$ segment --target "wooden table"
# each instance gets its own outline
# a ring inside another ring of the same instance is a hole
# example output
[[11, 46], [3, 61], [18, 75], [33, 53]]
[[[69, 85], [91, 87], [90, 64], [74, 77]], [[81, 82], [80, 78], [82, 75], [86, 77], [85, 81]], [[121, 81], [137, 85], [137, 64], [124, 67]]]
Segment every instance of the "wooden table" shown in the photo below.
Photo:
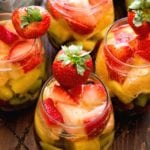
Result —
[[[9, 113], [0, 112], [0, 150], [39, 150], [36, 142], [34, 136], [34, 130], [33, 122], [35, 105], [27, 109], [19, 112]], [[111, 150], [150, 150], [150, 108], [149, 111], [146, 113], [140, 116], [129, 118], [122, 117], [116, 119], [116, 130], [115, 139], [111, 148]], [[118, 19], [123, 17], [127, 15], [125, 9], [123, 5], [123, 0], [114, 0], [115, 10], [115, 18]]]

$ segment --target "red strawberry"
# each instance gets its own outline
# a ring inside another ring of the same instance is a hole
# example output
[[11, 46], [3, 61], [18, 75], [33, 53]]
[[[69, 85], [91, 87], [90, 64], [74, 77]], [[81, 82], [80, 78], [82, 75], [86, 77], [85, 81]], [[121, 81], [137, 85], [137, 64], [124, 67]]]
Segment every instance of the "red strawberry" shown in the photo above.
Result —
[[14, 33], [5, 28], [4, 26], [0, 25], [0, 33], [1, 31], [0, 36], [0, 40], [1, 40], [7, 44], [10, 45], [8, 44], [12, 44], [20, 38]]
[[71, 95], [72, 95], [72, 96], [78, 103], [82, 104], [87, 107], [91, 108], [102, 104], [106, 101], [107, 97], [106, 91], [105, 90], [103, 86], [99, 84], [89, 84], [91, 83], [87, 84], [80, 85], [74, 88], [69, 90]]
[[52, 99], [49, 98], [43, 101], [44, 105], [43, 107], [45, 107], [43, 109], [41, 108], [42, 111], [41, 111], [43, 115], [44, 118], [49, 125], [56, 125], [57, 123], [58, 122], [63, 123], [64, 122], [61, 114], [57, 109], [54, 104]]
[[111, 105], [108, 104], [107, 108], [106, 105], [102, 106], [104, 105], [95, 108], [94, 110], [86, 114], [85, 118], [84, 119], [84, 123], [86, 132], [88, 136], [88, 137], [92, 138], [95, 137], [101, 133], [106, 125], [109, 119], [111, 111], [112, 111], [112, 109]]
[[149, 22], [146, 20], [145, 19], [142, 11], [138, 10], [138, 11], [133, 10], [131, 11], [132, 10], [128, 11], [128, 22], [131, 27], [132, 27], [136, 34], [140, 35], [141, 36], [145, 36], [149, 34], [150, 30], [150, 22]]
[[90, 74], [92, 70], [93, 66], [92, 59], [90, 55], [82, 50], [82, 46], [78, 46], [72, 45], [68, 47], [67, 46], [63, 46], [62, 49], [57, 55], [52, 65], [52, 71], [54, 76], [59, 83], [66, 88], [70, 88], [83, 83], [86, 82], [86, 81]]
[[28, 40], [24, 41], [21, 41], [17, 43], [16, 42], [16, 46], [15, 44], [10, 51], [8, 58], [8, 59], [13, 60], [15, 61], [13, 62], [16, 62], [20, 64], [24, 71], [26, 73], [31, 70], [35, 68], [36, 66], [42, 62], [41, 52], [37, 50], [35, 50], [32, 46], [34, 42], [34, 40]]
[[16, 9], [13, 13], [12, 16], [12, 21], [15, 28], [19, 35], [25, 38], [34, 38], [39, 37], [46, 33], [50, 24], [50, 16], [48, 12], [43, 8], [39, 6], [27, 6], [29, 7], [24, 7]]
[[124, 76], [118, 72], [120, 71], [118, 70], [123, 70], [124, 65], [123, 67], [122, 63], [124, 63], [128, 61], [130, 61], [130, 59], [131, 59], [133, 55], [133, 51], [131, 50], [129, 46], [124, 46], [116, 47], [113, 45], [107, 45], [107, 48], [104, 49], [105, 53], [106, 60], [108, 63], [107, 67], [108, 69], [109, 75], [112, 80], [115, 80], [121, 83], [124, 81], [125, 77], [126, 76]]
[[54, 102], [67, 103], [65, 104], [76, 105], [77, 104], [67, 91], [63, 89], [64, 88], [58, 85], [54, 85], [50, 90], [48, 89], [47, 93], [48, 95], [47, 96], [51, 98], [51, 100], [52, 98]]

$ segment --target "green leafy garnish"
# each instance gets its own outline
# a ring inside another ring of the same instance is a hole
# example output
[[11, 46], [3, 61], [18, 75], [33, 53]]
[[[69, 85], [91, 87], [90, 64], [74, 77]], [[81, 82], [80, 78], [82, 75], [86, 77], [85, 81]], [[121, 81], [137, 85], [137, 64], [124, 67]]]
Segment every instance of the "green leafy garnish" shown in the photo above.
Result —
[[72, 64], [73, 65], [76, 67], [77, 71], [78, 74], [83, 75], [85, 70], [87, 69], [86, 63], [85, 63], [90, 57], [89, 52], [83, 51], [83, 47], [80, 45], [69, 45], [71, 46], [66, 47], [68, 46], [62, 46], [62, 48], [64, 51], [64, 53], [58, 56], [57, 59], [63, 62], [64, 65]]
[[134, 11], [135, 15], [135, 16], [133, 20], [133, 24], [137, 27], [139, 27], [144, 23], [142, 22], [146, 22], [150, 23], [150, 0], [135, 0], [130, 4], [129, 9], [130, 12], [131, 10]]
[[37, 8], [33, 8], [32, 6], [28, 6], [26, 9], [27, 14], [23, 16], [21, 16], [21, 28], [23, 28], [33, 22], [38, 22], [42, 20], [42, 16], [39, 9]]

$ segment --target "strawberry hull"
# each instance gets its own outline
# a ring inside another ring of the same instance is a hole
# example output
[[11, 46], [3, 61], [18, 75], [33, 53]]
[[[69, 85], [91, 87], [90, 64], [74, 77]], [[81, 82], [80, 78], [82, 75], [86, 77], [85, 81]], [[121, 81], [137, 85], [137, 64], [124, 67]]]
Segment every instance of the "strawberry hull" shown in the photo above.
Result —
[[21, 38], [16, 32], [12, 24], [11, 20], [9, 20], [11, 16], [11, 14], [7, 14], [7, 16], [2, 14], [1, 14], [2, 18], [6, 18], [6, 20], [2, 20], [1, 19], [0, 24], [3, 28], [2, 28], [7, 34], [1, 38], [0, 39], [0, 51], [1, 49], [0, 56], [0, 99], [2, 103], [2, 105], [0, 105], [0, 109], [4, 111], [12, 111], [17, 110], [28, 107], [30, 105], [34, 103], [39, 94], [40, 90], [40, 89], [45, 78], [45, 58], [44, 49], [43, 47], [40, 39], [31, 39], [29, 40]]
[[[106, 145], [103, 147], [106, 147], [111, 144], [112, 140], [113, 140], [113, 136], [107, 136], [113, 133], [114, 127], [114, 120], [112, 107], [109, 98], [108, 94], [102, 82], [92, 73], [87, 81], [87, 83], [77, 86], [73, 89], [63, 89], [59, 84], [54, 77], [51, 77], [45, 84], [41, 92], [38, 104], [36, 108], [34, 121], [35, 131], [38, 137], [41, 148], [47, 147], [48, 148], [55, 148], [63, 150], [72, 150], [89, 149], [95, 150], [100, 149], [102, 145]], [[109, 140], [104, 144], [103, 144], [101, 136], [106, 135]], [[94, 146], [89, 143], [95, 143]], [[76, 90], [76, 94], [74, 93]], [[52, 93], [55, 92], [55, 94]], [[91, 97], [88, 96], [91, 95]]]
[[47, 8], [50, 13], [52, 19], [51, 24], [49, 28], [48, 34], [50, 42], [57, 48], [60, 48], [60, 46], [66, 43], [76, 43], [76, 42], [84, 45], [84, 49], [89, 50], [93, 50], [96, 45], [97, 41], [101, 40], [108, 26], [113, 22], [114, 18], [113, 4], [112, 0], [101, 1], [90, 2], [92, 1], [84, 0], [83, 2], [78, 0], [76, 1], [68, 1], [62, 2], [59, 0], [55, 1], [49, 0], [47, 2]]
[[150, 87], [149, 83], [150, 75], [150, 71], [149, 67], [150, 65], [149, 52], [149, 41], [150, 39], [148, 35], [140, 37], [128, 23], [127, 18], [123, 18], [115, 22], [110, 28], [105, 38], [104, 43], [100, 47], [97, 54], [96, 63], [96, 73], [102, 78], [104, 83], [108, 86], [110, 92], [113, 98], [113, 102], [115, 110], [123, 113], [129, 115], [138, 114], [141, 112], [146, 112], [150, 102], [149, 101]]

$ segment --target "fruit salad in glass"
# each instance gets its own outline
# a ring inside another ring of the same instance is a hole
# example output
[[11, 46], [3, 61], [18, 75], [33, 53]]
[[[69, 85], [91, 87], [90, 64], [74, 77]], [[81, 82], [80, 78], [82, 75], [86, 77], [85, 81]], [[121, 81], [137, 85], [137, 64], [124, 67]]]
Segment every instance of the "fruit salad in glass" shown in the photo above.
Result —
[[112, 23], [114, 19], [113, 4], [112, 0], [59, 0], [47, 0], [47, 8], [50, 13], [52, 19], [51, 24], [50, 28], [49, 26], [48, 34], [50, 41], [53, 45], [55, 47], [59, 49], [61, 45], [68, 43], [81, 44], [83, 45], [85, 50], [93, 50], [98, 40], [99, 41], [100, 41], [105, 33], [106, 28]]
[[[38, 98], [42, 84], [45, 79], [45, 73], [46, 69], [45, 62], [46, 62], [45, 51], [41, 41], [40, 38], [24, 38], [17, 33], [15, 29], [13, 24], [12, 17], [15, 14], [7, 13], [1, 13], [0, 16], [0, 109], [6, 111], [11, 111], [20, 109], [24, 108], [33, 103]], [[19, 11], [18, 14], [20, 14]], [[19, 29], [19, 24], [18, 27]]]
[[[35, 130], [36, 136], [41, 148], [44, 150], [46, 149], [57, 150], [82, 150], [80, 149], [89, 150], [99, 150], [108, 149], [112, 143], [114, 135], [114, 120], [113, 111], [109, 95], [106, 88], [102, 82], [97, 76], [96, 74], [92, 73], [92, 61], [90, 55], [86, 52], [83, 51], [81, 46], [70, 45], [69, 47], [63, 46], [62, 50], [57, 54], [52, 66], [53, 76], [49, 78], [45, 84], [42, 89], [36, 109], [35, 114]], [[63, 83], [63, 77], [65, 81]]]
[[[149, 109], [150, 99], [150, 41], [150, 23], [145, 20], [144, 22], [137, 22], [134, 20], [134, 16], [135, 10], [129, 12], [128, 17], [116, 21], [111, 27], [108, 31], [104, 40], [98, 51], [96, 61], [96, 72], [102, 80], [108, 87], [112, 97], [114, 97], [113, 101], [115, 109], [121, 112], [125, 112], [125, 114], [135, 114], [140, 113]], [[137, 27], [136, 23], [139, 25]]]

